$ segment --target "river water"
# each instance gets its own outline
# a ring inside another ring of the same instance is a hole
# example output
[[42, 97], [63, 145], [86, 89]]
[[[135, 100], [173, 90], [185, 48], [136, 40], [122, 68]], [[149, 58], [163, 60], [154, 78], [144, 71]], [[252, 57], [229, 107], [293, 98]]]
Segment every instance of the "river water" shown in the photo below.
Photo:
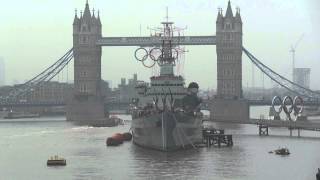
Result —
[[[60, 180], [77, 179], [175, 179], [219, 179], [268, 180], [272, 179], [291, 180], [313, 180], [320, 163], [320, 132], [302, 131], [302, 137], [289, 137], [289, 131], [284, 128], [272, 128], [269, 132], [271, 136], [263, 137], [258, 136], [258, 129], [255, 125], [215, 124], [216, 128], [223, 128], [227, 134], [233, 134], [234, 147], [202, 148], [167, 153], [144, 149], [136, 146], [131, 142], [127, 142], [117, 147], [106, 147], [105, 142], [106, 138], [117, 132], [125, 132], [129, 130], [130, 123], [116, 127], [97, 128], [76, 126], [69, 122], [65, 121], [65, 117], [43, 117], [39, 119], [8, 120], [0, 119], [0, 180], [12, 180], [21, 179], [25, 180], [44, 179]], [[67, 159], [67, 167], [46, 167], [46, 159], [57, 154]], [[289, 148], [291, 155], [284, 157], [267, 153], [279, 147], [285, 146]], [[268, 111], [261, 107], [251, 109], [251, 114], [255, 116]], [[131, 118], [126, 115], [121, 118]]]

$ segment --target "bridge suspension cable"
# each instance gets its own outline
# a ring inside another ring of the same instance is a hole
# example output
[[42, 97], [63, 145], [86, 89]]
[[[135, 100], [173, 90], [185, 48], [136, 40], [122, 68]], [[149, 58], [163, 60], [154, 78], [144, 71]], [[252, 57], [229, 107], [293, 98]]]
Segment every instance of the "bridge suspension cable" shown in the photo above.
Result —
[[14, 100], [30, 92], [36, 88], [41, 86], [44, 83], [49, 81], [57, 75], [73, 58], [73, 48], [72, 48], [58, 60], [53, 64], [37, 75], [30, 80], [26, 82], [23, 84], [17, 86], [10, 92], [8, 98], [6, 99]]
[[277, 73], [265, 65], [254, 56], [247, 50], [243, 47], [243, 51], [248, 57], [255, 66], [259, 69], [266, 75], [274, 81], [289, 91], [297, 95], [304, 97], [318, 100], [320, 97], [320, 93], [304, 87], [289, 80], [283, 76]]

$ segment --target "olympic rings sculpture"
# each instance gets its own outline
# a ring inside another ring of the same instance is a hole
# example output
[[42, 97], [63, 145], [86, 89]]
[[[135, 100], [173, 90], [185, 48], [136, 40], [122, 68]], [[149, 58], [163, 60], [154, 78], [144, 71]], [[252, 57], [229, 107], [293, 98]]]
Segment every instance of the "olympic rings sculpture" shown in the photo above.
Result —
[[[135, 55], [136, 60], [143, 62], [144, 61], [148, 58], [148, 51], [144, 48], [138, 48], [137, 50], [136, 48]], [[141, 57], [137, 54], [140, 50], [141, 52], [141, 50], [145, 52], [145, 55]]]
[[[300, 96], [296, 96], [293, 100], [290, 96], [285, 96], [283, 100], [279, 96], [275, 96], [272, 100], [272, 108], [275, 113], [275, 116], [279, 118], [279, 115], [283, 109], [289, 120], [292, 120], [290, 115], [293, 111], [296, 118], [293, 120], [297, 120], [297, 117], [297, 116], [302, 113], [304, 107], [303, 100]], [[275, 106], [279, 106], [278, 110], [277, 108], [277, 111]]]
[[[141, 47], [137, 49], [136, 50], [134, 54], [135, 58], [135, 59], [141, 62], [145, 67], [149, 68], [153, 67], [156, 63], [157, 62], [159, 66], [160, 65], [164, 62], [162, 61], [163, 57], [163, 51], [162, 49], [157, 47], [153, 48], [148, 51], [146, 48]], [[173, 48], [171, 49], [172, 53], [172, 61], [175, 61], [177, 58], [178, 60], [179, 52], [177, 49]], [[150, 65], [148, 65], [145, 61], [150, 58], [152, 61]]]
[[[152, 48], [149, 52], [149, 54], [150, 58], [154, 61], [158, 61], [160, 57], [161, 55], [162, 57], [162, 50], [159, 48]], [[154, 57], [156, 56], [154, 54], [158, 53], [159, 54], [158, 57]]]

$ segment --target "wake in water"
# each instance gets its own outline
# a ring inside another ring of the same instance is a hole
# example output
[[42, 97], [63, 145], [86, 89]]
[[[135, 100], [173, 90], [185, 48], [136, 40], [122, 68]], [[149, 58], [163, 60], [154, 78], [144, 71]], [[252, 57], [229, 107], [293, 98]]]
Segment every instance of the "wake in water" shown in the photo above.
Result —
[[75, 127], [68, 129], [64, 130], [67, 131], [75, 132], [80, 131], [86, 131], [90, 129], [93, 129], [95, 127], [86, 126], [83, 126], [79, 127]]
[[13, 139], [26, 137], [35, 136], [41, 136], [47, 134], [57, 133], [59, 131], [51, 130], [41, 130], [43, 131], [32, 132], [28, 132], [20, 134], [16, 134], [4, 136], [1, 137], [8, 139]]

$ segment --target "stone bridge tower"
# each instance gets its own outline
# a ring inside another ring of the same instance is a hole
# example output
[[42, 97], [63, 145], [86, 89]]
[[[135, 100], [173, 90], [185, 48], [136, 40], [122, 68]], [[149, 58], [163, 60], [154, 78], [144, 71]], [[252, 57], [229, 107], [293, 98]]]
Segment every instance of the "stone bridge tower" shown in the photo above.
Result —
[[216, 40], [217, 62], [217, 94], [216, 98], [212, 100], [211, 104], [210, 115], [210, 119], [215, 121], [234, 122], [238, 123], [241, 122], [247, 122], [249, 118], [249, 106], [246, 100], [242, 96], [242, 22], [239, 9], [237, 9], [235, 16], [233, 14], [230, 1], [229, 0], [227, 10], [224, 17], [220, 8], [218, 14], [216, 25]]
[[218, 14], [216, 25], [216, 41], [217, 63], [217, 97], [227, 99], [238, 99], [242, 98], [242, 22], [239, 9], [237, 9], [235, 16], [233, 14], [230, 1], [229, 0], [227, 10], [224, 17], [220, 8]]
[[74, 65], [74, 88], [67, 107], [67, 120], [80, 121], [87, 123], [105, 119], [104, 104], [104, 99], [101, 90], [101, 47], [96, 45], [97, 40], [103, 36], [101, 30], [102, 28], [100, 18], [98, 12], [97, 18], [94, 12], [91, 15], [88, 2], [87, 2], [83, 13], [78, 17], [76, 12], [73, 24], [73, 43]]

